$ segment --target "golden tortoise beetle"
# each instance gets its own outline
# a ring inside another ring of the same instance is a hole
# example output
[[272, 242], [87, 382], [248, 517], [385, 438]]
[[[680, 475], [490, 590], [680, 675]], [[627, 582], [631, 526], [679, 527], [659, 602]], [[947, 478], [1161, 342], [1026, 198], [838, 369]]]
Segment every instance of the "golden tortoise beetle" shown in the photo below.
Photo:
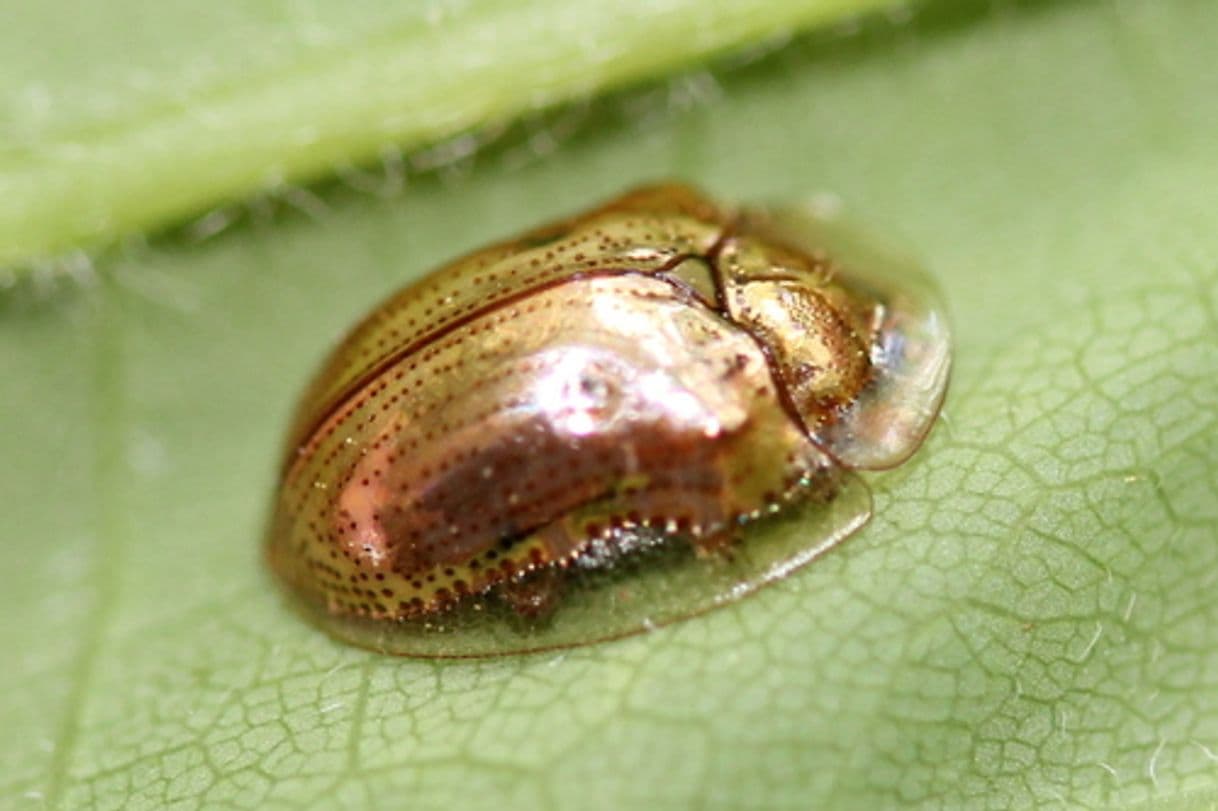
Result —
[[[298, 403], [267, 540], [272, 569], [322, 625], [340, 638], [391, 653], [418, 656], [487, 656], [577, 645], [645, 630], [733, 600], [807, 562], [863, 525], [870, 513], [869, 491], [849, 470], [894, 467], [917, 449], [937, 415], [949, 374], [949, 336], [933, 292], [921, 274], [860, 248], [800, 209], [727, 209], [685, 185], [642, 187], [587, 212], [460, 258], [406, 287], [372, 310], [331, 354]], [[742, 526], [774, 512], [800, 512], [794, 525], [741, 534]]]

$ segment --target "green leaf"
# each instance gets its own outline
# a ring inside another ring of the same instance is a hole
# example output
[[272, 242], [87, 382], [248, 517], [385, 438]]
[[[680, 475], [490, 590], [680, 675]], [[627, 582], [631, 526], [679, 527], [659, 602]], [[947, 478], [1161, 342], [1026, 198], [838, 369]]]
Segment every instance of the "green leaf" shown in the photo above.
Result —
[[[338, 185], [310, 198], [309, 212], [250, 218], [200, 242], [181, 235], [116, 256], [78, 282], [33, 277], [0, 298], [0, 444], [4, 566], [0, 571], [0, 808], [418, 808], [1214, 808], [1218, 798], [1218, 207], [1214, 207], [1218, 9], [1202, 0], [1149, 3], [1072, 2], [945, 10], [847, 38], [809, 38], [752, 65], [602, 102], [543, 159], [523, 133], [450, 174], [421, 177], [384, 199]], [[328, 342], [375, 299], [447, 257], [646, 179], [685, 175], [728, 199], [820, 196], [841, 200], [852, 220], [920, 255], [944, 287], [954, 319], [957, 364], [944, 420], [912, 463], [874, 482], [877, 516], [867, 528], [806, 570], [733, 606], [648, 635], [563, 653], [469, 663], [388, 659], [333, 643], [286, 608], [260, 561], [260, 535], [291, 400]], [[692, 80], [715, 91], [692, 104], [671, 103]]]
[[[569, 0], [438, 0], [408, 3], [368, 0], [334, 3], [288, 0], [271, 6], [236, 2], [173, 3], [28, 4], [14, 1], [1, 17], [21, 22], [0, 31], [0, 266], [34, 262], [79, 246], [105, 244], [265, 188], [317, 177], [409, 146], [688, 64], [706, 55], [789, 31], [792, 26], [831, 21], [896, 0], [747, 0], [739, 2], [620, 0], [610, 3], [574, 3]], [[453, 145], [458, 154], [477, 144], [472, 136]]]

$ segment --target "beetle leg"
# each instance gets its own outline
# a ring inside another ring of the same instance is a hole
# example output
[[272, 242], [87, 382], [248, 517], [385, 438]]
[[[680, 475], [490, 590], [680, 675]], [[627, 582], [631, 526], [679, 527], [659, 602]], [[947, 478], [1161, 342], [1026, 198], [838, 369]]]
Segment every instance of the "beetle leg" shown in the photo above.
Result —
[[550, 617], [561, 601], [563, 589], [563, 573], [551, 567], [545, 567], [502, 584], [496, 590], [498, 597], [522, 619], [534, 621], [541, 621]]
[[719, 556], [730, 556], [732, 549], [739, 539], [734, 527], [730, 526], [724, 526], [697, 536], [692, 539], [695, 552], [699, 558], [707, 558]]

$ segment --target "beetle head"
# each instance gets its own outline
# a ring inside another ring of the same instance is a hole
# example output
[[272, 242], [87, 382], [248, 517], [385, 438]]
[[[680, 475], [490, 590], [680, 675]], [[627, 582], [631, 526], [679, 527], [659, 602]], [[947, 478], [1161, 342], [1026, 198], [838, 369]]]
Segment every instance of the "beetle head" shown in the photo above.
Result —
[[774, 371], [805, 427], [811, 432], [830, 423], [857, 398], [871, 376], [869, 349], [872, 342], [874, 302], [859, 300], [835, 282], [836, 269], [826, 254], [802, 252], [746, 230], [736, 234], [724, 245], [719, 258], [728, 310], [733, 320], [761, 341]]
[[946, 387], [950, 361], [950, 338], [935, 286], [918, 268], [801, 209], [753, 209], [740, 215], [717, 256], [729, 316], [758, 339], [770, 360], [772, 371], [809, 436], [846, 467], [878, 469], [898, 465], [919, 446], [937, 415]]

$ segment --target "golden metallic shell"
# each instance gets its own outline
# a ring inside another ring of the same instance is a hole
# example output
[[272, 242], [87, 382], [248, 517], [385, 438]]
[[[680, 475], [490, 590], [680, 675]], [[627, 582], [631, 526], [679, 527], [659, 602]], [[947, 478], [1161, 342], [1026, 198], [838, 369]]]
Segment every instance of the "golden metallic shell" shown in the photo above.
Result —
[[[427, 656], [489, 655], [579, 644], [645, 629], [730, 601], [803, 563], [860, 527], [870, 511], [867, 491], [847, 470], [891, 466], [913, 453], [936, 415], [948, 377], [948, 336], [932, 297], [915, 276], [817, 231], [815, 222], [787, 211], [726, 212], [690, 188], [668, 184], [634, 191], [597, 209], [465, 257], [408, 286], [371, 312], [334, 351], [303, 396], [291, 430], [269, 536], [271, 566], [305, 606], [338, 636], [391, 652]], [[779, 525], [741, 540], [741, 527], [763, 516], [799, 509], [799, 531]]]

